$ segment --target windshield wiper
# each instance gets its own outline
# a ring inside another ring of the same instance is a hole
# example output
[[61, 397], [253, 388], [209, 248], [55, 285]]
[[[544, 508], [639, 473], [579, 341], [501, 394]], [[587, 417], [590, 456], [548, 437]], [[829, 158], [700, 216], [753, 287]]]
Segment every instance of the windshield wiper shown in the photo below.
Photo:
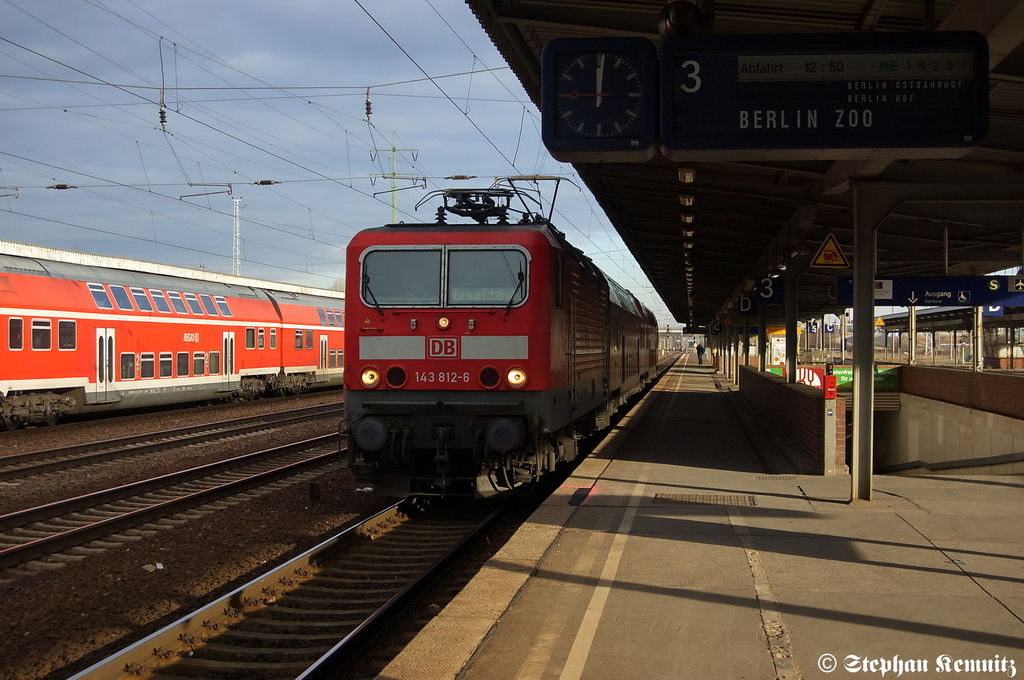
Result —
[[518, 273], [518, 283], [509, 300], [503, 313], [507, 316], [507, 315], [520, 290], [523, 286], [525, 280], [524, 273], [521, 269]]
[[369, 275], [364, 273], [362, 278], [363, 290], [366, 294], [368, 294], [374, 305], [374, 306], [382, 318], [385, 316], [375, 296], [369, 286]]

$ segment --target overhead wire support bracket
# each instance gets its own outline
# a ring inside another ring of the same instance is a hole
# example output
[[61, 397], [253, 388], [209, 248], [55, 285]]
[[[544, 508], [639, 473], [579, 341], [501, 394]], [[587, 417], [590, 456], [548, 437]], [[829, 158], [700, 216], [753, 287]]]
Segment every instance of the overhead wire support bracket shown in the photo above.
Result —
[[227, 189], [223, 191], [219, 191], [199, 193], [179, 196], [179, 200], [182, 200], [187, 197], [193, 197], [223, 194], [232, 195], [232, 183], [222, 184], [195, 184], [190, 182], [187, 184], [191, 187], [227, 187]]
[[414, 182], [412, 185], [404, 187], [394, 187], [384, 191], [375, 192], [371, 195], [375, 197], [382, 194], [388, 194], [396, 191], [400, 191], [409, 189], [420, 188], [426, 189], [427, 187], [426, 178], [413, 175], [398, 175], [376, 175], [386, 179], [408, 179]]
[[10, 193], [0, 193], [0, 197], [9, 197], [20, 198], [20, 187], [14, 187], [0, 186], [0, 192], [12, 192]]
[[[391, 189], [387, 191], [377, 192], [373, 194], [375, 198], [378, 194], [391, 193], [392, 223], [397, 222], [397, 215], [396, 194], [398, 190], [413, 188], [419, 188], [422, 181], [422, 189], [428, 188], [426, 178], [415, 174], [407, 173], [397, 173], [397, 155], [399, 151], [410, 151], [414, 162], [418, 159], [418, 149], [400, 149], [395, 147], [395, 139], [393, 134], [392, 147], [389, 149], [371, 149], [371, 159], [375, 160], [377, 152], [390, 151], [391, 155], [391, 173], [374, 173], [370, 175], [371, 186], [373, 185], [376, 177], [380, 177], [391, 180]], [[396, 188], [396, 179], [408, 179], [413, 183], [410, 187]]]

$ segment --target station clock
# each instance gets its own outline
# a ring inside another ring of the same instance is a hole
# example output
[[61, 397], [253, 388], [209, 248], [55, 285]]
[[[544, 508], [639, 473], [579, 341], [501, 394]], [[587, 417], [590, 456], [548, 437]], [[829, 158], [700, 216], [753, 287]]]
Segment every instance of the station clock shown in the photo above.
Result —
[[552, 40], [544, 48], [541, 62], [542, 138], [552, 157], [565, 162], [634, 162], [650, 160], [656, 152], [658, 103], [657, 98], [657, 54], [652, 42], [642, 38], [627, 37], [623, 38], [573, 38]]

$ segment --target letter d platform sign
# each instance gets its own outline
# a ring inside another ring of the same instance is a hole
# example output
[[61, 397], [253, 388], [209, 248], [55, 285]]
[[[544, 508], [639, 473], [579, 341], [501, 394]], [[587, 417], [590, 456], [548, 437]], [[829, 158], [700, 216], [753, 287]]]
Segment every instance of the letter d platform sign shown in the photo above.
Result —
[[428, 358], [458, 358], [459, 354], [458, 341], [458, 337], [428, 337]]

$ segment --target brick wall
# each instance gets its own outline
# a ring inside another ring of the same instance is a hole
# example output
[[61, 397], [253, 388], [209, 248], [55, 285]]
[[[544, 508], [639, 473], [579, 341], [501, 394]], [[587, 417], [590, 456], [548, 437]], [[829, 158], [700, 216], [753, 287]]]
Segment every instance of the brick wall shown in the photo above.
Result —
[[969, 370], [905, 365], [900, 367], [900, 391], [905, 393], [954, 404], [977, 410], [1024, 419], [1024, 380], [1021, 376], [999, 373], [977, 373]]
[[[822, 474], [824, 470], [825, 405], [822, 390], [801, 384], [788, 384], [782, 377], [769, 373], [761, 373], [753, 367], [740, 366], [740, 393], [758, 412], [764, 421], [778, 436], [794, 443], [805, 456], [806, 472], [812, 474]], [[846, 404], [844, 398], [835, 401], [836, 432], [835, 471], [843, 475], [846, 471]]]

